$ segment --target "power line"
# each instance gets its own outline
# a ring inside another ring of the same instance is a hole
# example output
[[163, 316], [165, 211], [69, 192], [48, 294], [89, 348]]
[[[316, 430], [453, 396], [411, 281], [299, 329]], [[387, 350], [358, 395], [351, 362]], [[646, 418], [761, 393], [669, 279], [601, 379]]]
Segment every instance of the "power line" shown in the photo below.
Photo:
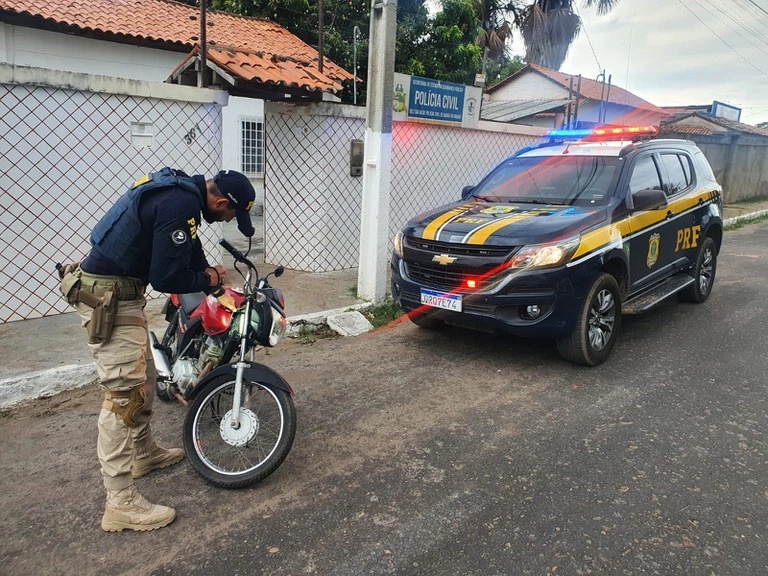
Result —
[[761, 12], [753, 6], [755, 5], [749, 3], [749, 0], [735, 0], [738, 5], [739, 5], [740, 9], [745, 15], [749, 15], [762, 25], [766, 25], [768, 22], [768, 17], [764, 14], [765, 10]]
[[[732, 4], [734, 9], [730, 11], [721, 9], [719, 11], [722, 13], [738, 26], [748, 32], [761, 43], [768, 45], [768, 41], [765, 36], [764, 31], [765, 26], [768, 26], [768, 20], [763, 21], [760, 16], [750, 12], [749, 7], [742, 2], [745, 0], [729, 0]], [[714, 3], [713, 0], [705, 0], [709, 4], [713, 6], [713, 9], [718, 10]], [[743, 19], [743, 17], [751, 18], [750, 23]], [[755, 28], [755, 22], [761, 29]]]
[[709, 30], [728, 47], [748, 64], [762, 74], [768, 78], [768, 74], [764, 71], [756, 66], [739, 52], [716, 32], [694, 12], [685, 4], [684, 0], [678, 0], [681, 5], [687, 10]]
[[768, 11], [767, 11], [759, 5], [753, 0], [746, 0], [749, 2], [753, 5], [759, 10], [767, 15], [768, 15]]
[[577, 15], [581, 21], [583, 29], [587, 38], [588, 43], [590, 47], [598, 67], [599, 72], [602, 73], [603, 69], [599, 61], [594, 48], [592, 44], [585, 24], [579, 12], [577, 4], [575, 3], [572, 4], [576, 11]]
[[[759, 46], [756, 45], [736, 29], [734, 32], [741, 38], [768, 56], [768, 51], [764, 50]], [[717, 14], [712, 12], [705, 4], [700, 4], [702, 8], [716, 20], [722, 24], [727, 28], [730, 28], [724, 21], [717, 17]], [[723, 12], [727, 17], [739, 27], [751, 32], [751, 31], [737, 21], [727, 13]], [[701, 2], [705, 2], [713, 8], [713, 10], [717, 11], [716, 7], [712, 5], [710, 0], [700, 0]], [[766, 42], [760, 38], [758, 38], [760, 41], [768, 46]]]

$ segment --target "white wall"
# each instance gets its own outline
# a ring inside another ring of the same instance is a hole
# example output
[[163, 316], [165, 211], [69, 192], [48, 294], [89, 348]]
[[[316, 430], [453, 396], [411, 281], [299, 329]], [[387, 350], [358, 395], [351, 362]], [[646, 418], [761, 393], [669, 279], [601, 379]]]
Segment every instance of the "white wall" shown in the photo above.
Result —
[[[149, 82], [164, 82], [170, 74], [185, 58], [185, 53], [141, 47], [16, 26], [0, 23], [0, 61], [19, 66], [26, 66], [80, 73], [138, 80]], [[239, 169], [239, 153], [240, 141], [239, 116], [255, 116], [263, 120], [263, 100], [233, 97], [222, 111], [223, 132], [222, 169]], [[263, 178], [252, 179], [257, 191], [263, 195]]]
[[[230, 97], [228, 106], [222, 110], [222, 120], [225, 125], [235, 126], [239, 129], [241, 117], [254, 117], [262, 121], [264, 116], [264, 104], [263, 100], [250, 98], [236, 97]], [[240, 136], [238, 131], [237, 138], [225, 138], [222, 144], [222, 169], [241, 170], [240, 159]]]
[[163, 82], [182, 61], [187, 54], [180, 52], [174, 52], [116, 43], [0, 23], [0, 61], [20, 66], [29, 66], [96, 75], [100, 75], [154, 82]]
[[552, 81], [534, 72], [526, 72], [516, 78], [504, 86], [489, 94], [491, 101], [503, 101], [537, 99], [558, 98], [568, 98], [568, 90]]

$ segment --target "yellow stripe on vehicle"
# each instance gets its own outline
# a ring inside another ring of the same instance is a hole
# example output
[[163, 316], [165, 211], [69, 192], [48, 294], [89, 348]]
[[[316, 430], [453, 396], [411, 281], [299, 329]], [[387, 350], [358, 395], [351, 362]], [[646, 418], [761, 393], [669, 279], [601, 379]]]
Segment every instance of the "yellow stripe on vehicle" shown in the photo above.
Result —
[[618, 241], [631, 234], [639, 232], [666, 220], [668, 212], [672, 212], [675, 216], [696, 206], [699, 201], [707, 202], [712, 199], [712, 192], [708, 191], [691, 196], [687, 196], [674, 201], [665, 209], [641, 212], [618, 222], [612, 223], [584, 234], [579, 247], [572, 258], [574, 260], [586, 254]]
[[621, 221], [607, 225], [592, 231], [585, 233], [582, 237], [580, 245], [571, 260], [576, 259], [581, 256], [604, 246], [621, 240], [624, 236], [629, 235], [631, 231], [628, 218]]
[[504, 218], [482, 227], [467, 238], [466, 243], [469, 244], [477, 244], [481, 245], [485, 243], [490, 236], [495, 232], [511, 224], [528, 218], [537, 215], [539, 212], [533, 213], [526, 213]]
[[449, 220], [469, 210], [475, 204], [465, 204], [451, 210], [434, 219], [425, 227], [422, 238], [428, 240], [435, 240], [438, 229]]

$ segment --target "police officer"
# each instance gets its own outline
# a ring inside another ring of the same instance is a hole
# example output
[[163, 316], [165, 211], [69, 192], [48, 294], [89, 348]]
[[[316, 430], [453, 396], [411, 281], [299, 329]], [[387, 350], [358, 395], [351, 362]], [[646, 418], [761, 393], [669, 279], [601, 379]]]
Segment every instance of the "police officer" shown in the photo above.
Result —
[[107, 495], [102, 527], [104, 531], [151, 530], [166, 526], [175, 519], [175, 509], [148, 502], [135, 488], [134, 479], [179, 462], [185, 454], [181, 448], [161, 448], [153, 438], [150, 426], [156, 376], [148, 339], [144, 292], [148, 282], [158, 291], [178, 293], [203, 292], [215, 295], [224, 306], [234, 308], [231, 298], [220, 288], [226, 274], [222, 265], [209, 266], [198, 235], [201, 215], [208, 223], [237, 220], [239, 230], [248, 238], [254, 233], [249, 214], [255, 199], [254, 188], [242, 173], [222, 170], [210, 181], [199, 175], [190, 177], [178, 170], [164, 168], [138, 180], [110, 209], [91, 232], [91, 251], [82, 263], [61, 267], [62, 293], [76, 309], [89, 336], [89, 349], [93, 355], [105, 397], [98, 421], [97, 451]]

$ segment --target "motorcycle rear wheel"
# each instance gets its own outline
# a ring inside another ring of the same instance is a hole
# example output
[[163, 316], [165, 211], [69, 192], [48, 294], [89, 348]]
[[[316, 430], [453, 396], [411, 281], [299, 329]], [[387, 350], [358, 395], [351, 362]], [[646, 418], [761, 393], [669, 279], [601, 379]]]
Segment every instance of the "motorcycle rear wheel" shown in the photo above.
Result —
[[242, 391], [240, 424], [238, 428], [232, 427], [232, 411], [235, 383], [234, 376], [222, 375], [208, 383], [192, 403], [185, 419], [183, 441], [187, 457], [194, 470], [210, 483], [223, 488], [243, 488], [254, 484], [266, 478], [276, 470], [286, 458], [292, 446], [296, 431], [296, 412], [291, 396], [285, 392], [271, 386], [254, 382], [243, 382]]

